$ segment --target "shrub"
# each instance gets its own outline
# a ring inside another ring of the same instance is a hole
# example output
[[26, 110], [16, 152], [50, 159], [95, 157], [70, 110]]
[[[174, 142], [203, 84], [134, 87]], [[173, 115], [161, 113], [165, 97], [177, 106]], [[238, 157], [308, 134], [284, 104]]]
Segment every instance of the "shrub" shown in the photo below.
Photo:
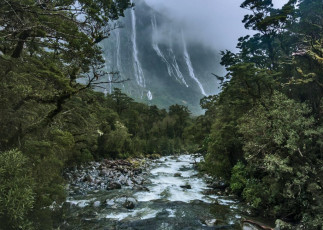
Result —
[[35, 198], [35, 195], [33, 190], [34, 186], [34, 182], [31, 173], [30, 167], [28, 167], [28, 158], [16, 149], [0, 153], [0, 221], [2, 226], [0, 228], [7, 229], [32, 229], [32, 224], [27, 215], [32, 211]]
[[233, 192], [239, 195], [241, 195], [241, 194], [243, 190], [246, 186], [247, 180], [247, 173], [245, 165], [241, 162], [240, 161], [233, 167], [232, 172], [230, 184], [230, 187]]

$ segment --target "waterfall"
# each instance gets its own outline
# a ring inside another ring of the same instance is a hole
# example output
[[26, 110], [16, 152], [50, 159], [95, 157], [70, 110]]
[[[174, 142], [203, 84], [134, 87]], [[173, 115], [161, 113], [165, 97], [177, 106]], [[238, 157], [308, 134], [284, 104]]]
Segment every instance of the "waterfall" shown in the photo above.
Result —
[[172, 66], [174, 69], [175, 70], [177, 79], [181, 82], [187, 87], [188, 87], [188, 86], [183, 76], [183, 75], [180, 70], [177, 62], [176, 57], [172, 49], [173, 48], [169, 48], [169, 55], [171, 56], [172, 60]]
[[161, 57], [161, 58], [166, 65], [167, 67], [168, 73], [170, 76], [174, 75], [174, 73], [171, 66], [160, 49], [158, 45], [157, 38], [158, 34], [158, 30], [157, 23], [155, 15], [154, 16], [151, 20], [153, 33], [152, 34], [152, 46], [153, 48], [156, 52], [159, 57]]
[[151, 101], [153, 98], [151, 91], [149, 90], [147, 94], [148, 101], [149, 99]]
[[189, 54], [188, 53], [186, 42], [184, 38], [183, 31], [182, 33], [182, 39], [184, 50], [184, 58], [186, 62], [189, 72], [190, 76], [198, 85], [200, 89], [202, 94], [205, 96], [206, 96], [206, 94], [202, 85], [198, 79], [196, 77], [194, 71]]
[[108, 93], [111, 94], [112, 92], [112, 78], [110, 74], [107, 72], [109, 72], [108, 67], [107, 61], [104, 55], [103, 56], [104, 62], [104, 66], [105, 70], [107, 73], [108, 82], [109, 82], [111, 83], [107, 83], [103, 93], [105, 94], [106, 97]]
[[121, 71], [121, 61], [120, 46], [120, 32], [118, 28], [116, 31], [116, 50], [117, 48], [116, 53], [116, 63], [117, 69], [120, 73]]
[[112, 85], [111, 81], [112, 83], [112, 78], [110, 74], [108, 77], [108, 79], [110, 83], [108, 83], [109, 87], [109, 94], [112, 94]]
[[[130, 9], [131, 13], [132, 29], [132, 35], [133, 51], [133, 55], [134, 61], [133, 63], [136, 80], [138, 85], [142, 87], [145, 87], [145, 81], [143, 71], [138, 56], [138, 52], [136, 40], [136, 17], [134, 9]], [[130, 0], [131, 4], [133, 3], [133, 0]]]

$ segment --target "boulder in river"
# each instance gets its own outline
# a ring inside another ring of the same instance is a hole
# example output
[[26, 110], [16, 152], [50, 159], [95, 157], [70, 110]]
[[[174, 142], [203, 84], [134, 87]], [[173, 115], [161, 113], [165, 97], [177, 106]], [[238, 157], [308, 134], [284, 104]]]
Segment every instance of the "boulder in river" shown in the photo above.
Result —
[[124, 207], [128, 209], [134, 209], [137, 202], [138, 201], [134, 198], [127, 198], [123, 205], [123, 207]]
[[121, 189], [121, 184], [117, 182], [112, 182], [111, 184], [110, 182], [106, 189], [108, 190]]
[[222, 181], [213, 181], [212, 183], [207, 186], [214, 189], [226, 189], [228, 186], [229, 185]]
[[138, 185], [136, 185], [132, 187], [133, 190], [142, 191], [148, 191], [149, 192], [150, 191], [147, 187]]
[[181, 177], [182, 176], [181, 173], [176, 173], [175, 172], [174, 177]]
[[218, 222], [217, 221], [216, 219], [212, 219], [208, 220], [205, 220], [205, 224], [210, 227], [216, 226], [214, 225]]
[[191, 185], [187, 184], [186, 185], [182, 185], [179, 187], [186, 189], [191, 189]]
[[99, 201], [95, 201], [93, 204], [94, 207], [99, 207], [101, 204], [101, 202]]

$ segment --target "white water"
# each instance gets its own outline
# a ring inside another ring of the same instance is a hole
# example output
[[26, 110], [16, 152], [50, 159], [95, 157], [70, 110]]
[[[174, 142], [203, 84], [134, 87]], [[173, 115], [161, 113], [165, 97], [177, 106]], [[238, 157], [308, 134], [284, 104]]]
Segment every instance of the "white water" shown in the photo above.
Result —
[[68, 199], [67, 198], [66, 203], [70, 203], [72, 205], [77, 206], [81, 208], [83, 208], [89, 205], [90, 205], [90, 203], [95, 199], [81, 200]]
[[153, 96], [150, 90], [149, 90], [147, 94], [148, 101], [149, 99], [151, 101], [153, 98]]
[[169, 76], [175, 75], [170, 64], [167, 60], [164, 55], [160, 49], [158, 45], [157, 36], [158, 38], [158, 30], [157, 23], [155, 15], [154, 16], [151, 20], [153, 33], [152, 34], [152, 46], [153, 48], [156, 52], [159, 57], [161, 57], [162, 61], [166, 64]]
[[[176, 159], [172, 159], [172, 157], [164, 157], [159, 160], [166, 162], [155, 169], [151, 170], [151, 173], [153, 177], [151, 180], [152, 184], [148, 187], [150, 191], [148, 192], [139, 192], [134, 195], [138, 201], [148, 201], [160, 199], [166, 199], [170, 201], [180, 201], [188, 203], [194, 200], [202, 200], [205, 202], [210, 203], [217, 199], [217, 196], [206, 196], [201, 193], [207, 188], [207, 184], [200, 178], [192, 177], [196, 172], [192, 167], [192, 163], [194, 162], [194, 158], [189, 155], [183, 155]], [[191, 185], [191, 189], [185, 189], [180, 187], [181, 185], [185, 185], [187, 184]], [[181, 177], [175, 177], [174, 174], [177, 173], [181, 173]], [[181, 171], [181, 169], [185, 169], [185, 171]]]
[[[145, 80], [142, 68], [138, 56], [138, 52], [136, 40], [136, 17], [134, 9], [130, 9], [131, 13], [132, 29], [132, 34], [133, 52], [133, 57], [134, 61], [133, 64], [134, 68], [134, 72], [138, 86], [145, 87]], [[133, 0], [130, 0], [131, 4], [133, 3]]]
[[[221, 204], [227, 206], [233, 205], [237, 202], [231, 200], [221, 199], [216, 195], [204, 195], [203, 192], [207, 189], [207, 185], [203, 179], [198, 177], [194, 176], [197, 172], [193, 169], [192, 164], [201, 160], [201, 158], [195, 158], [190, 155], [181, 155], [180, 157], [176, 158], [169, 156], [160, 158], [159, 163], [157, 163], [155, 168], [150, 171], [151, 184], [147, 188], [151, 191], [137, 192], [132, 195], [139, 202], [153, 202], [162, 199], [173, 202], [177, 201], [189, 203], [195, 200], [200, 200], [206, 203], [212, 203], [216, 201]], [[104, 218], [119, 220], [139, 219], [143, 220], [153, 218], [162, 210], [155, 209], [148, 206], [148, 207], [120, 212], [116, 211], [108, 214]], [[168, 217], [185, 216], [185, 213], [179, 212], [174, 208], [169, 208], [165, 210], [168, 212]], [[186, 189], [179, 186], [183, 185], [187, 185], [188, 183], [191, 187], [191, 189]], [[181, 177], [175, 177], [174, 173], [181, 173]]]
[[104, 217], [108, 219], [122, 220], [127, 218], [131, 218], [135, 217], [141, 219], [141, 220], [148, 219], [156, 217], [156, 215], [158, 212], [158, 211], [148, 208], [142, 208], [144, 209], [135, 210], [131, 212], [125, 212], [117, 213], [119, 212], [108, 214], [108, 215]]
[[121, 71], [121, 67], [122, 69], [121, 62], [121, 55], [120, 46], [121, 48], [120, 39], [120, 32], [118, 28], [116, 31], [116, 47], [117, 45], [116, 50], [116, 63], [117, 69], [120, 73]]
[[182, 41], [184, 48], [184, 58], [186, 62], [189, 72], [189, 73], [191, 77], [198, 85], [200, 89], [202, 94], [205, 96], [206, 96], [206, 94], [202, 85], [198, 79], [196, 77], [194, 71], [189, 54], [188, 53], [186, 42], [184, 38], [183, 32], [182, 34]]
[[[208, 207], [225, 206], [226, 223], [233, 224], [241, 219], [238, 208], [238, 203], [225, 196], [207, 195], [202, 194], [208, 189], [204, 177], [198, 177], [193, 165], [202, 159], [190, 155], [182, 155], [178, 157], [170, 156], [160, 158], [159, 160], [150, 162], [151, 168], [147, 183], [143, 184], [150, 190], [146, 191], [131, 190], [131, 188], [124, 188], [118, 191], [109, 191], [94, 193], [88, 196], [71, 197], [67, 201], [72, 207], [75, 212], [75, 208], [91, 210], [91, 214], [87, 217], [83, 217], [84, 220], [90, 220], [89, 224], [104, 223], [100, 227], [88, 229], [100, 229], [108, 223], [116, 223], [120, 224], [140, 221], [150, 219], [156, 219], [156, 226], [152, 226], [138, 225], [138, 229], [163, 229], [172, 229], [177, 230], [182, 228], [174, 226], [165, 228], [157, 225], [157, 222], [165, 221], [167, 226], [167, 218], [179, 220], [185, 225], [184, 222], [194, 220], [196, 229], [202, 229], [204, 225], [198, 221], [200, 217], [213, 219], [219, 217], [214, 217], [209, 212]], [[134, 209], [127, 209], [121, 206], [127, 200], [132, 200], [136, 203]], [[191, 189], [180, 187], [183, 185], [190, 185]], [[79, 221], [79, 215], [71, 214]], [[108, 194], [112, 192], [114, 195], [105, 196], [104, 193]], [[99, 206], [94, 204], [100, 200]], [[140, 228], [140, 226], [144, 226], [148, 228]], [[126, 228], [129, 229], [137, 229], [137, 228]], [[182, 175], [174, 175], [179, 173]], [[150, 224], [154, 222], [146, 222]], [[223, 218], [221, 213], [221, 219]], [[189, 229], [195, 229], [194, 227]]]
[[108, 77], [108, 79], [110, 83], [108, 83], [109, 89], [109, 94], [112, 94], [112, 78], [110, 74]]
[[[106, 84], [106, 88], [105, 88], [103, 93], [105, 94], [103, 95], [107, 96], [108, 92], [110, 95], [112, 92], [112, 78], [110, 74], [107, 74], [107, 79], [108, 77], [107, 81], [110, 82]], [[105, 69], [107, 73], [109, 72], [108, 67], [109, 64], [108, 64], [106, 59], [103, 54], [103, 58], [105, 63], [104, 66], [105, 64]]]
[[177, 79], [181, 82], [187, 87], [188, 87], [188, 86], [181, 71], [180, 70], [177, 62], [176, 57], [172, 49], [173, 48], [169, 48], [169, 54], [172, 58], [172, 65], [176, 73]]

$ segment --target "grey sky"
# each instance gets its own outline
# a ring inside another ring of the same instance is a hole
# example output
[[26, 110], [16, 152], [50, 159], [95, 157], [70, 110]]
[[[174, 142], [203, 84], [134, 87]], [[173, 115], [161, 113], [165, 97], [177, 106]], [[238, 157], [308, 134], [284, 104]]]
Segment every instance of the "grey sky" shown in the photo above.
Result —
[[[230, 49], [231, 50], [235, 49], [238, 37], [253, 33], [245, 29], [242, 23], [243, 16], [249, 12], [239, 7], [243, 0], [143, 0], [149, 5], [156, 10], [173, 20], [173, 22], [181, 26], [188, 42], [198, 42], [215, 49], [218, 50]], [[273, 0], [275, 7], [280, 7], [288, 0]]]

